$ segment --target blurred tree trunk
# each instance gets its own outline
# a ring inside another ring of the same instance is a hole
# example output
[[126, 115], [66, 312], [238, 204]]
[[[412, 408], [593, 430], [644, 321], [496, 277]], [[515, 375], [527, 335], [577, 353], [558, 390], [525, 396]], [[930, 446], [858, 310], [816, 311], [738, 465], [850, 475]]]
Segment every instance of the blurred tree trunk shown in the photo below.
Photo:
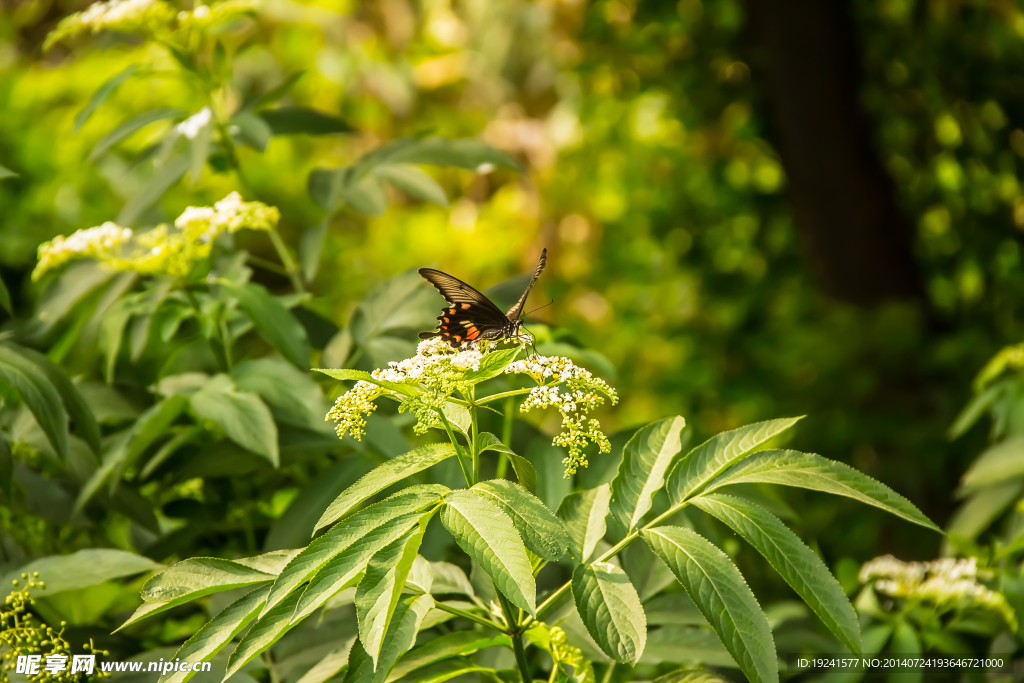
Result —
[[747, 4], [751, 68], [764, 100], [772, 138], [784, 166], [797, 221], [816, 272], [832, 297], [864, 306], [890, 299], [926, 299], [912, 254], [912, 230], [894, 200], [894, 187], [873, 147], [870, 128], [859, 102], [861, 79], [860, 56], [848, 0], [749, 0]]

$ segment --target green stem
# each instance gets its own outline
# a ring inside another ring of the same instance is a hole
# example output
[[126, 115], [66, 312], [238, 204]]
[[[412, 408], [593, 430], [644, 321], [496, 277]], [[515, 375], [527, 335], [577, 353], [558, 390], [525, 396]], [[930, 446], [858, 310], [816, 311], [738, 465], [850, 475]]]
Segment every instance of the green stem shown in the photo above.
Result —
[[524, 388], [500, 393], [485, 397], [476, 402], [477, 405], [482, 405], [496, 401], [501, 399], [528, 393], [533, 390], [531, 388]]
[[[605, 561], [621, 551], [639, 536], [641, 531], [653, 528], [673, 515], [687, 505], [689, 501], [682, 501], [641, 528], [633, 531], [594, 561], [595, 563]], [[570, 588], [572, 582], [566, 582], [553, 593], [536, 609], [538, 620], [543, 613], [552, 607]]]
[[272, 228], [268, 232], [272, 243], [279, 256], [295, 290], [300, 293], [306, 292], [296, 263], [292, 258], [279, 234]]
[[496, 623], [465, 610], [449, 606], [441, 602], [435, 602], [434, 606], [438, 609], [442, 610], [454, 615], [465, 618], [485, 626], [501, 631], [505, 630], [503, 627]]
[[[502, 441], [505, 445], [511, 447], [511, 442], [514, 413], [514, 406], [515, 402], [513, 397], [507, 397], [505, 403], [505, 407], [503, 416]], [[506, 453], [500, 453], [495, 477], [501, 479], [506, 477], [508, 465], [508, 457]]]
[[615, 669], [617, 663], [615, 660], [611, 660], [602, 678], [601, 683], [611, 683], [613, 673]]
[[[477, 411], [472, 405], [469, 409], [471, 417], [471, 436], [470, 440], [471, 462], [471, 471], [473, 484], [477, 483], [480, 478], [480, 471], [479, 454], [477, 448], [478, 425], [477, 418]], [[474, 403], [475, 387], [470, 387], [469, 402]]]
[[523, 630], [515, 618], [513, 608], [506, 598], [500, 591], [495, 591], [508, 627], [507, 633], [510, 635], [518, 669], [523, 683], [532, 683], [532, 677], [526, 657], [525, 646], [523, 639]]
[[437, 411], [444, 425], [449, 438], [456, 450], [456, 456], [467, 483], [470, 488], [473, 484], [470, 473], [466, 469], [463, 461], [464, 453], [462, 446], [457, 441], [450, 423], [442, 410], [438, 409]]

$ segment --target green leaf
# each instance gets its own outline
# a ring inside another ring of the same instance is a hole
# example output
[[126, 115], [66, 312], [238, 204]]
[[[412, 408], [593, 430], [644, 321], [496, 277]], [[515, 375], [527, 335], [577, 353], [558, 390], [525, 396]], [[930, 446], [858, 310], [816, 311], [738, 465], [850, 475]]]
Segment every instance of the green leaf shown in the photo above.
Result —
[[[13, 309], [9, 291], [1, 278], [0, 281], [0, 308], [2, 308], [8, 312], [8, 314], [13, 315]], [[0, 180], [4, 177], [3, 172], [5, 169], [0, 165]]]
[[312, 135], [319, 135], [354, 132], [353, 128], [337, 116], [325, 113], [314, 109], [301, 107], [281, 107], [276, 109], [259, 111], [257, 115], [267, 124], [275, 135], [307, 134]]
[[358, 586], [354, 602], [358, 623], [359, 637], [364, 649], [370, 656], [376, 666], [383, 640], [396, 608], [422, 541], [429, 513], [408, 533], [376, 552], [367, 564], [364, 575]]
[[598, 487], [566, 496], [559, 506], [558, 515], [569, 534], [569, 552], [577, 562], [583, 563], [589, 560], [599, 542], [606, 534], [606, 518], [610, 509], [611, 489], [609, 483]]
[[789, 429], [799, 421], [802, 417], [771, 420], [757, 423], [719, 434], [692, 450], [673, 467], [667, 479], [669, 495], [673, 503], [677, 503], [695, 493], [715, 477], [771, 439]]
[[177, 118], [185, 113], [179, 109], [162, 107], [152, 109], [127, 119], [98, 141], [90, 154], [88, 161], [93, 163], [115, 145], [146, 126], [160, 120]]
[[455, 167], [476, 170], [485, 165], [502, 166], [517, 170], [521, 168], [518, 162], [508, 154], [492, 147], [481, 141], [473, 139], [450, 139], [439, 137], [430, 137], [418, 140], [398, 139], [370, 153], [376, 155], [371, 161], [375, 161], [379, 158], [380, 162], [414, 164], [425, 164]]
[[[271, 587], [267, 585], [253, 590], [231, 604], [216, 615], [185, 642], [175, 654], [175, 658], [190, 662], [207, 661], [227, 645], [257, 614], [264, 603]], [[163, 676], [159, 679], [159, 683], [185, 683], [196, 673], [192, 671], [184, 672], [177, 671]]]
[[267, 150], [273, 131], [264, 119], [248, 111], [238, 111], [229, 119], [229, 126], [237, 126], [237, 131], [235, 135], [239, 141], [261, 152]]
[[6, 498], [8, 506], [13, 503], [12, 494], [13, 468], [13, 460], [9, 440], [5, 434], [0, 433], [0, 493], [3, 493]]
[[399, 658], [415, 644], [416, 637], [424, 618], [434, 606], [434, 600], [428, 595], [402, 598], [396, 609], [382, 646], [375, 670], [374, 663], [358, 641], [354, 643], [349, 658], [349, 671], [343, 683], [383, 683]]
[[315, 429], [322, 429], [326, 409], [322, 390], [311, 378], [309, 374], [282, 360], [271, 358], [260, 358], [237, 363], [231, 368], [230, 375], [236, 387], [241, 391], [257, 394], [270, 406], [278, 422]]
[[406, 384], [375, 379], [369, 372], [357, 370], [313, 368], [318, 372], [322, 373], [338, 380], [359, 380], [368, 382], [402, 395], [411, 397], [417, 395], [417, 390], [413, 387]]
[[338, 647], [332, 650], [304, 674], [296, 683], [322, 683], [330, 679], [340, 676], [347, 666], [350, 652], [356, 639], [352, 637], [347, 639]]
[[284, 635], [293, 625], [291, 618], [300, 595], [296, 593], [286, 598], [273, 608], [263, 614], [252, 626], [229, 657], [225, 676], [225, 680], [229, 678]]
[[455, 631], [435, 638], [409, 651], [400, 659], [387, 678], [388, 682], [399, 680], [414, 671], [447, 659], [471, 654], [490, 647], [512, 647], [511, 639], [506, 635], [489, 636], [476, 631]]
[[506, 367], [512, 363], [522, 352], [524, 347], [519, 346], [514, 348], [498, 350], [483, 356], [477, 369], [468, 371], [464, 376], [462, 381], [476, 384], [503, 374]]
[[684, 592], [661, 595], [656, 597], [644, 603], [648, 626], [677, 626], [681, 625], [696, 626], [710, 626], [691, 598]]
[[818, 616], [839, 640], [854, 652], [861, 652], [860, 630], [856, 614], [845, 593], [822, 560], [776, 517], [754, 503], [725, 494], [711, 494], [691, 500], [693, 504], [725, 523], [763, 555], [782, 577]]
[[116, 221], [119, 225], [132, 227], [141, 216], [162, 197], [165, 192], [181, 178], [188, 169], [190, 164], [190, 155], [186, 153], [178, 153], [157, 167], [154, 173], [138, 192], [125, 205], [120, 212]]
[[40, 368], [15, 354], [4, 354], [0, 359], [0, 379], [6, 380], [17, 392], [43, 431], [47, 439], [62, 460], [66, 460], [68, 451], [68, 417], [58, 392]]
[[710, 624], [748, 679], [757, 683], [777, 683], [778, 677], [776, 650], [768, 621], [740, 572], [724, 553], [708, 541], [690, 529], [667, 526], [641, 531], [641, 535], [651, 548], [669, 567]]
[[669, 626], [650, 631], [644, 654], [641, 660], [641, 664], [654, 665], [669, 663], [690, 665], [695, 664], [728, 668], [738, 668], [738, 666], [715, 632], [709, 628], [698, 628], [683, 626]]
[[[268, 600], [266, 609], [271, 608], [324, 567], [327, 563], [377, 528], [392, 520], [406, 516], [414, 520], [419, 516], [411, 514], [440, 501], [448, 491], [446, 487], [434, 484], [409, 487], [386, 499], [357, 512], [342, 525], [337, 525], [325, 534], [317, 538], [291, 560], [278, 577]], [[389, 538], [368, 554], [366, 559], [379, 549], [395, 538]]]
[[190, 184], [194, 186], [198, 182], [210, 153], [210, 146], [212, 133], [216, 124], [211, 113], [209, 120], [199, 128], [194, 137], [187, 138], [190, 162], [189, 166]]
[[510, 518], [518, 531], [526, 548], [538, 556], [551, 561], [557, 561], [564, 555], [569, 543], [568, 535], [559, 520], [542, 502], [523, 487], [504, 478], [480, 482], [473, 486], [471, 490], [490, 499], [501, 507]]
[[961, 483], [962, 490], [966, 492], [973, 491], [984, 487], [1002, 483], [1010, 479], [1024, 474], [1024, 434], [1008, 438], [994, 445], [982, 452], [963, 476]]
[[472, 585], [462, 569], [456, 565], [445, 562], [430, 562], [432, 577], [431, 593], [436, 594], [457, 593], [476, 598]]
[[655, 678], [651, 683], [730, 683], [729, 679], [723, 677], [718, 674], [711, 671], [699, 670], [690, 670], [680, 669]]
[[597, 562], [590, 565], [579, 565], [573, 573], [571, 585], [576, 607], [588, 631], [605, 653], [617, 661], [629, 664], [637, 664], [644, 649], [647, 635], [646, 618], [638, 595], [625, 572], [611, 563]]
[[537, 476], [536, 471], [532, 463], [524, 457], [517, 454], [510, 448], [500, 441], [498, 437], [488, 431], [478, 434], [477, 442], [478, 454], [490, 450], [506, 454], [516, 474], [519, 484], [531, 494], [536, 494]]
[[304, 328], [285, 306], [262, 286], [252, 283], [240, 286], [222, 279], [220, 283], [228, 289], [237, 297], [240, 306], [250, 318], [261, 336], [283, 356], [302, 371], [309, 369], [310, 345]]
[[456, 453], [451, 442], [441, 442], [421, 446], [387, 461], [362, 477], [333, 501], [316, 524], [315, 530], [328, 526], [351, 512], [368, 498], [382, 490], [412, 475], [443, 461]]
[[[66, 555], [55, 555], [36, 559], [6, 573], [0, 581], [0, 598], [6, 597], [14, 588], [12, 582], [17, 579], [21, 583], [21, 573], [39, 573], [46, 586], [45, 590], [37, 588], [28, 589], [33, 597], [49, 596], [66, 591], [72, 591], [102, 583], [109, 580], [160, 569], [164, 566], [145, 557], [121, 550], [109, 549], [85, 549]], [[24, 589], [24, 584], [18, 587]]]
[[984, 487], [973, 493], [966, 500], [956, 511], [947, 525], [947, 533], [951, 536], [957, 536], [972, 540], [991, 525], [1010, 505], [1020, 498], [1024, 484], [1019, 477], [998, 485]]
[[301, 237], [300, 246], [300, 258], [303, 277], [306, 282], [312, 282], [318, 273], [323, 249], [327, 237], [330, 220], [326, 218], [318, 224], [305, 229]]
[[448, 198], [443, 188], [429, 175], [414, 166], [387, 164], [374, 168], [374, 174], [383, 179], [396, 188], [417, 199], [446, 207], [448, 206]]
[[189, 398], [193, 412], [200, 418], [212, 421], [234, 442], [246, 449], [264, 457], [276, 468], [279, 464], [278, 436], [277, 428], [270, 410], [257, 395], [236, 391], [229, 377], [222, 374], [213, 377], [198, 391]]
[[686, 424], [684, 418], [678, 416], [661, 420], [647, 425], [635, 433], [626, 444], [623, 450], [623, 457], [616, 476], [611, 484], [611, 497], [610, 512], [627, 532], [634, 529], [651, 507], [654, 494], [664, 487], [666, 473], [673, 460], [682, 448], [681, 434]]
[[881, 509], [906, 520], [941, 533], [940, 529], [907, 500], [883, 484], [844, 464], [826, 459], [818, 455], [789, 450], [774, 450], [761, 453], [727, 472], [709, 485], [707, 492], [732, 484], [751, 482], [774, 484], [803, 488], [848, 497]]
[[19, 177], [19, 174], [9, 169], [4, 166], [0, 165], [0, 180], [15, 177]]
[[497, 588], [517, 607], [535, 616], [536, 587], [532, 572], [532, 567], [521, 538], [511, 519], [499, 506], [475, 491], [459, 490], [451, 493], [446, 500], [441, 517], [442, 523], [463, 550], [482, 567]]
[[294, 85], [306, 72], [305, 70], [299, 70], [291, 74], [286, 78], [281, 83], [257, 98], [252, 104], [252, 107], [257, 108], [271, 104], [283, 98], [291, 89]]
[[73, 135], [77, 133], [92, 115], [109, 97], [117, 88], [136, 72], [139, 67], [139, 63], [132, 63], [126, 68], [106, 81], [94, 92], [86, 106], [76, 115], [73, 128]]

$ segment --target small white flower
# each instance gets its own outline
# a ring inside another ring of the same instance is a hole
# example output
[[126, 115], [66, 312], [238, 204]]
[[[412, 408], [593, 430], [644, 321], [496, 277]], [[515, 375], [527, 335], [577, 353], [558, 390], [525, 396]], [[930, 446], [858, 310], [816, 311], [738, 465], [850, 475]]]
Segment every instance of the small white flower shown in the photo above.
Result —
[[204, 107], [202, 110], [177, 125], [176, 130], [189, 139], [193, 139], [197, 137], [203, 128], [207, 126], [212, 119], [212, 113], [209, 107]]

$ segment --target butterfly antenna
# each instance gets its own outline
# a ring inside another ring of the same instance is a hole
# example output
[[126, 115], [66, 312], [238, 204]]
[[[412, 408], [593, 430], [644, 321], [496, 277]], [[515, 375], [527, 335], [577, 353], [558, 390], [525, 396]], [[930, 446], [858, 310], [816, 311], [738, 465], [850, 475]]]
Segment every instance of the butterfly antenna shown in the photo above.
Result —
[[551, 305], [554, 303], [553, 298], [549, 303], [537, 308], [533, 309], [521, 316], [525, 318], [526, 316], [531, 314], [536, 311]]

